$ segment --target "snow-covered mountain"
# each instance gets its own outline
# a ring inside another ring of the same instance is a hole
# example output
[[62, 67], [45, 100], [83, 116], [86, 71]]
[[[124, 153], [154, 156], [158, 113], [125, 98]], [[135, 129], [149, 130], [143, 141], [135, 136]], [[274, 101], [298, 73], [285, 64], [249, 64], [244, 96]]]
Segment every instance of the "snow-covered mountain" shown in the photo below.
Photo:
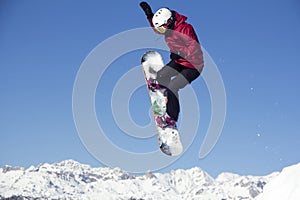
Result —
[[276, 177], [271, 180], [266, 186], [264, 189], [263, 193], [258, 196], [256, 200], [300, 200], [300, 162], [299, 164], [290, 166], [283, 169], [281, 173]]
[[[27, 169], [5, 166], [0, 169], [0, 200], [5, 199], [16, 199], [20, 200], [25, 199], [35, 200], [44, 199], [66, 199], [83, 200], [87, 199], [96, 200], [104, 200], [108, 199], [117, 200], [151, 200], [170, 199], [174, 200], [178, 199], [205, 200], [248, 200], [255, 199], [266, 187], [266, 194], [272, 190], [276, 185], [269, 188], [268, 183], [273, 180], [286, 181], [284, 178], [279, 178], [283, 175], [276, 172], [264, 177], [255, 176], [242, 176], [230, 173], [222, 173], [215, 180], [204, 171], [197, 167], [187, 170], [176, 170], [164, 174], [148, 172], [144, 175], [137, 176], [131, 175], [124, 171], [118, 168], [93, 168], [88, 165], [81, 164], [72, 160], [67, 160], [59, 163], [49, 164], [42, 164], [36, 167], [32, 166]], [[281, 198], [281, 200], [300, 200], [298, 199], [287, 199]], [[261, 200], [265, 200], [260, 194]], [[300, 186], [298, 177], [298, 187]]]

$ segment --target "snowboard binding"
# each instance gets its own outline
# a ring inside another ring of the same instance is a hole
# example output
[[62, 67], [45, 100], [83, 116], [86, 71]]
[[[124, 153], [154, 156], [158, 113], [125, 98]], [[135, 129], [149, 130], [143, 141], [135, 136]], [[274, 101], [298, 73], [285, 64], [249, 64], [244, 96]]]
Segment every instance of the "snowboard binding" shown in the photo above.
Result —
[[148, 89], [152, 91], [153, 92], [155, 92], [157, 90], [162, 89], [162, 88], [155, 79], [149, 78], [147, 81], [147, 85]]
[[157, 125], [164, 129], [164, 128], [168, 127], [177, 128], [176, 124], [177, 120], [172, 118], [171, 118], [166, 112], [164, 116], [157, 116], [155, 119]]

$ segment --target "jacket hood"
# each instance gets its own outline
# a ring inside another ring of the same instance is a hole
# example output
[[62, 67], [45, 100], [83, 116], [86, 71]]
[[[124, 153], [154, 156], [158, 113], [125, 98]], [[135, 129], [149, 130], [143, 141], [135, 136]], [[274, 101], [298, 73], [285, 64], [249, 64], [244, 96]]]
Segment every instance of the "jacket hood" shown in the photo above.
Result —
[[173, 11], [174, 15], [175, 13], [176, 20], [175, 27], [183, 23], [187, 20], [187, 17], [183, 15], [178, 13], [177, 11]]

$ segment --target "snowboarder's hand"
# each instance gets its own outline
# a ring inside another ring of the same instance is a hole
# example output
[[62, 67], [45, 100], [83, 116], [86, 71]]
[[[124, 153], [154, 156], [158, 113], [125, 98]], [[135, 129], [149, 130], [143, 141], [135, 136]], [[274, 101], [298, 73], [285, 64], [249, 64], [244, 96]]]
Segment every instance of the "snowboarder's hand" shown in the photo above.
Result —
[[170, 57], [171, 60], [177, 60], [181, 58], [184, 58], [184, 54], [180, 52], [171, 52]]
[[147, 85], [148, 89], [152, 91], [152, 92], [156, 92], [155, 91], [163, 88], [163, 86], [159, 85], [159, 82], [158, 84], [157, 80], [150, 78], [147, 80]]
[[146, 18], [152, 18], [153, 16], [154, 15], [150, 6], [147, 2], [142, 2], [141, 1], [140, 6], [143, 10], [144, 11], [146, 16], [148, 17]]

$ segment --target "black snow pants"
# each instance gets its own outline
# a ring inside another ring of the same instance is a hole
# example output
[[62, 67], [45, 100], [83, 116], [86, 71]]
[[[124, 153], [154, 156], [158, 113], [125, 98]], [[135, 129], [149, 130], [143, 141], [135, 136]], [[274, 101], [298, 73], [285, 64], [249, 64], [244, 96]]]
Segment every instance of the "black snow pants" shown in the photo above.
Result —
[[199, 76], [201, 72], [200, 72], [196, 69], [194, 69], [188, 68], [177, 63], [173, 60], [170, 61], [170, 62], [157, 73], [157, 80], [158, 84], [162, 86], [167, 88], [167, 114], [172, 118], [176, 120], [178, 119], [178, 117], [180, 110], [179, 98], [178, 94], [179, 90], [183, 88], [187, 85], [189, 84]]

